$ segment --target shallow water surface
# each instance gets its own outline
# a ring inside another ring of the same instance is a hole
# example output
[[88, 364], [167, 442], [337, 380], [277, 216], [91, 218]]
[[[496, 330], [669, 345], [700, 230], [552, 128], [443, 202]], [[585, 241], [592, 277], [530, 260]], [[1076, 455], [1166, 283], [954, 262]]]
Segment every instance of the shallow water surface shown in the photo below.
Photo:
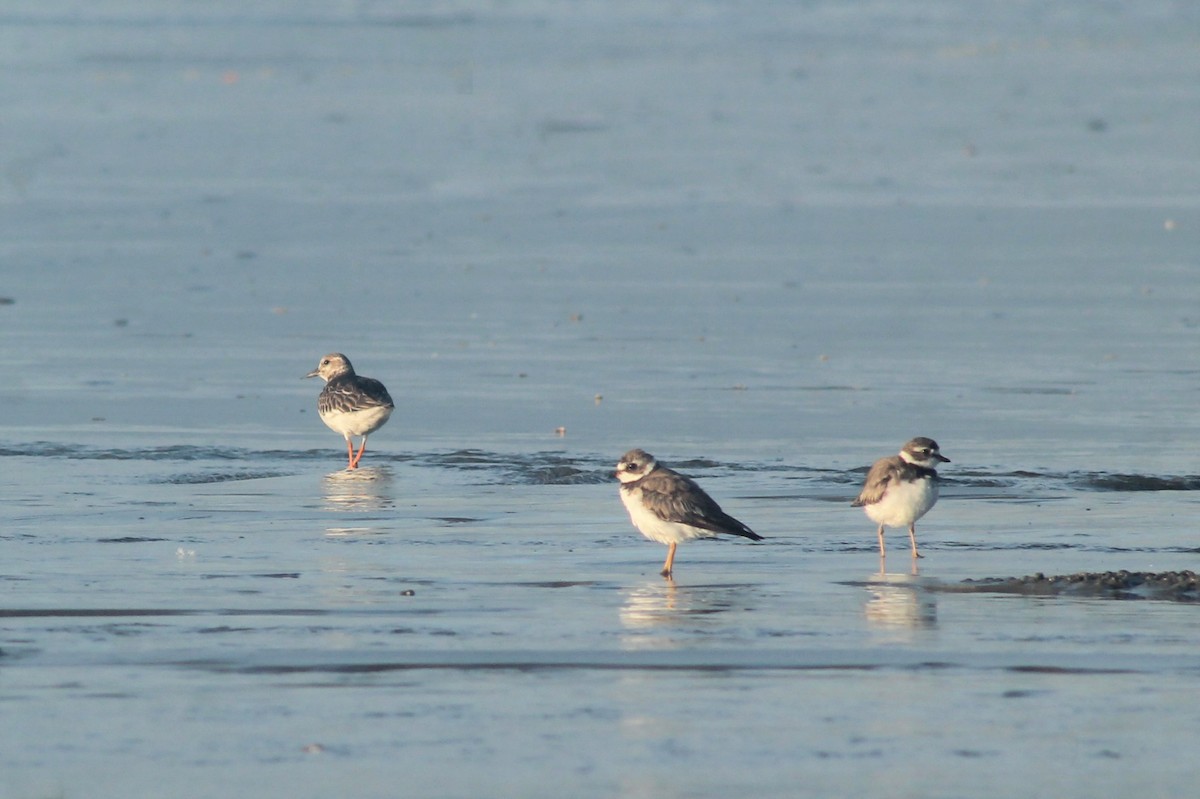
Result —
[[[6, 797], [631, 796], [1183, 796], [1195, 791], [1200, 663], [1195, 596], [979, 592], [980, 580], [1089, 572], [1197, 570], [1200, 413], [1200, 216], [1195, 125], [1200, 18], [1171, 3], [963, 9], [953, 3], [765, 3], [753, 13], [724, 2], [553, 7], [534, 3], [408, 6], [211, 3], [194, 8], [113, 2], [0, 4], [9, 145], [0, 182], [0, 318], [6, 367], [0, 403], [0, 795]], [[632, 530], [610, 475], [619, 454], [637, 445], [693, 477], [765, 538], [682, 545], [673, 582], [657, 576], [664, 552]], [[917, 527], [924, 559], [911, 563], [903, 530], [889, 533], [889, 560], [879, 563], [872, 523], [850, 506], [869, 464], [915, 435], [935, 436], [948, 458], [940, 503]], [[344, 443], [317, 419], [312, 365], [333, 349], [387, 384], [398, 406], [355, 472], [344, 471]]]
[[23, 725], [5, 738], [10, 791], [31, 796], [95, 786], [139, 794], [217, 795], [268, 782], [267, 793], [388, 795], [399, 780], [418, 795], [549, 794], [565, 783], [585, 794], [717, 795], [737, 788], [781, 795], [800, 778], [813, 794], [873, 783], [867, 771], [887, 771], [916, 793], [974, 794], [983, 780], [998, 794], [1019, 789], [1023, 767], [1088, 774], [1074, 783], [1090, 791], [1149, 764], [1162, 796], [1181, 789], [1192, 774], [1185, 754], [1200, 719], [1181, 709], [1200, 675], [1195, 649], [1195, 604], [946, 592], [965, 576], [1087, 565], [1104, 568], [1195, 560], [1176, 528], [1128, 529], [1121, 516], [1168, 519], [1195, 511], [1193, 493], [1112, 489], [1071, 474], [959, 476], [919, 531], [926, 556], [915, 571], [899, 540], [880, 572], [870, 523], [845, 502], [860, 474], [759, 463], [697, 462], [690, 471], [768, 538], [759, 544], [723, 540], [682, 546], [674, 582], [657, 577], [662, 549], [639, 539], [623, 516], [603, 455], [548, 450], [532, 455], [480, 450], [390, 454], [382, 434], [371, 464], [354, 472], [326, 470], [341, 457], [340, 447], [296, 452], [187, 447], [170, 450], [31, 449], [5, 458], [24, 478], [44, 474], [45, 495], [26, 497], [5, 531], [2, 699]]

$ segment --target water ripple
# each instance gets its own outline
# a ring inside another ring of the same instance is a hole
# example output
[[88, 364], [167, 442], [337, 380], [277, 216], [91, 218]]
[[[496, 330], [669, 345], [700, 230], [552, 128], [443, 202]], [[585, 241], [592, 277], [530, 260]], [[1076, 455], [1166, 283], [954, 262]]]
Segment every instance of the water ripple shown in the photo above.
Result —
[[1101, 491], [1129, 492], [1146, 491], [1189, 491], [1200, 490], [1200, 475], [1169, 476], [1157, 475], [1089, 473], [1074, 478], [1072, 482], [1081, 487]]
[[194, 485], [273, 478], [287, 476], [287, 472], [273, 471], [258, 471], [249, 470], [236, 472], [192, 473], [175, 474], [151, 481], [157, 483], [179, 485]]
[[[328, 448], [300, 450], [258, 450], [225, 446], [177, 445], [137, 448], [106, 448], [67, 443], [35, 442], [0, 445], [0, 458], [30, 457], [75, 460], [195, 463], [242, 462], [248, 467], [184, 472], [154, 479], [155, 483], [198, 484], [288, 476], [289, 471], [248, 465], [287, 462], [330, 462], [333, 457]], [[479, 449], [462, 449], [445, 452], [405, 453], [376, 452], [371, 456], [375, 463], [408, 463], [480, 475], [484, 483], [515, 485], [557, 485], [604, 484], [612, 481], [613, 458], [607, 455], [565, 454], [557, 450], [526, 453], [496, 452]], [[1070, 490], [1117, 492], [1200, 491], [1200, 476], [1145, 473], [994, 471], [961, 467], [943, 473], [943, 483], [950, 496], [979, 499], [1018, 499], [1024, 495]], [[857, 488], [867, 468], [861, 465], [843, 471], [776, 462], [723, 462], [701, 457], [669, 461], [670, 465], [689, 475], [714, 470], [737, 473], [749, 472], [803, 482], [818, 487]]]
[[492, 473], [496, 475], [496, 482], [508, 484], [562, 485], [577, 484], [601, 484], [611, 481], [612, 465], [602, 465], [594, 459], [574, 457], [555, 452], [543, 452], [521, 455], [494, 453], [472, 449], [423, 458], [423, 462], [446, 468], [466, 471]]

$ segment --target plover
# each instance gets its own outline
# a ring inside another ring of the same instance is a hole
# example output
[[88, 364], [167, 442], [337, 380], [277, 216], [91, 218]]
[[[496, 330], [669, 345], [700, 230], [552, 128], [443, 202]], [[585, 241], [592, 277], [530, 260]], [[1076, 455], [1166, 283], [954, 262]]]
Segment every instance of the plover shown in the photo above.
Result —
[[[368, 435], [381, 428], [387, 421], [394, 409], [394, 403], [383, 384], [378, 380], [357, 375], [349, 359], [341, 353], [332, 353], [323, 357], [316, 368], [304, 377], [321, 377], [326, 383], [318, 398], [318, 412], [321, 419], [329, 428], [343, 435], [346, 440], [349, 470], [357, 468], [365, 450]], [[356, 455], [351, 436], [361, 436], [361, 444]]]
[[615, 473], [620, 482], [619, 493], [635, 527], [648, 539], [668, 546], [667, 557], [660, 573], [665, 577], [671, 577], [677, 544], [701, 538], [713, 538], [720, 533], [742, 536], [754, 540], [763, 540], [760, 536], [743, 523], [725, 513], [713, 499], [692, 480], [658, 463], [653, 456], [640, 449], [633, 449], [621, 457]]
[[870, 468], [859, 496], [853, 501], [852, 506], [863, 507], [867, 516], [878, 524], [878, 537], [881, 558], [885, 556], [884, 527], [908, 527], [913, 559], [920, 557], [915, 538], [915, 523], [927, 513], [937, 501], [939, 492], [939, 477], [935, 466], [951, 461], [940, 453], [938, 444], [934, 440], [924, 437], [917, 437], [907, 442], [897, 455], [880, 459]]

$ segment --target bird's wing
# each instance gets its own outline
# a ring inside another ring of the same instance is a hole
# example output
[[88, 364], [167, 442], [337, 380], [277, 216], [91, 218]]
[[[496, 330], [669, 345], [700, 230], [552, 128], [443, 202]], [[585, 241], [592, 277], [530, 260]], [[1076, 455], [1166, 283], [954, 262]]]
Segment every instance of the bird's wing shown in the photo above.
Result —
[[322, 414], [334, 411], [348, 412], [376, 407], [395, 407], [392, 399], [381, 382], [370, 378], [359, 377], [355, 380], [345, 380], [335, 379], [327, 384], [318, 399], [318, 409]]
[[382, 383], [376, 379], [364, 377], [358, 377], [358, 388], [362, 391], [365, 396], [369, 397], [372, 405], [394, 407], [394, 403], [389, 393]]
[[643, 502], [648, 510], [662, 520], [684, 524], [718, 533], [733, 534], [759, 541], [761, 537], [745, 524], [724, 512], [716, 502], [691, 479], [665, 468], [658, 468], [640, 482]]
[[852, 502], [852, 506], [861, 506], [875, 504], [882, 499], [890, 483], [900, 472], [904, 464], [903, 460], [897, 456], [892, 456], [875, 462], [868, 473], [861, 491], [857, 498]]

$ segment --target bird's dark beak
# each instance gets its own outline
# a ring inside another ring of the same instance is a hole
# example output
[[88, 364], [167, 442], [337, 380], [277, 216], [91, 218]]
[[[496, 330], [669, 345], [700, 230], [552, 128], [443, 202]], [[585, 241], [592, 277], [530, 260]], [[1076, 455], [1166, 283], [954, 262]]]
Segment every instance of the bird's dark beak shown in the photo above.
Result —
[[317, 377], [319, 376], [319, 371], [315, 369], [304, 376], [302, 379]]
[[950, 459], [938, 453], [935, 457], [941, 462], [947, 463], [951, 462]]

